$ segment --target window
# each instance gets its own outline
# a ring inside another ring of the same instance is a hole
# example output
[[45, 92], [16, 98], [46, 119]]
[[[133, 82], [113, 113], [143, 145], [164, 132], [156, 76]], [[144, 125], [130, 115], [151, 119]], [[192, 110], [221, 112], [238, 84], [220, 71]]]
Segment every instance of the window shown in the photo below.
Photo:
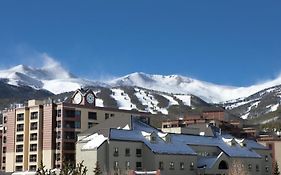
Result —
[[24, 119], [24, 114], [22, 112], [21, 114], [17, 114], [17, 121], [23, 121]]
[[190, 165], [190, 170], [194, 170], [194, 162], [191, 162]]
[[37, 122], [32, 122], [30, 126], [30, 130], [37, 130]]
[[129, 157], [130, 155], [130, 150], [131, 149], [127, 148], [125, 150], [125, 156]]
[[61, 146], [61, 144], [62, 143], [58, 142], [56, 144], [56, 149], [59, 150], [60, 150]]
[[137, 157], [141, 157], [142, 155], [142, 150], [140, 149], [136, 149], [136, 155]]
[[88, 112], [88, 119], [91, 120], [97, 120], [97, 113], [95, 112]]
[[79, 121], [75, 121], [75, 128], [81, 128], [81, 122]]
[[265, 155], [265, 161], [268, 162], [268, 157], [269, 156]]
[[38, 112], [32, 112], [31, 115], [31, 120], [36, 119], [38, 119]]
[[57, 115], [57, 117], [61, 117], [61, 109], [60, 109], [56, 111]]
[[265, 168], [266, 172], [269, 172], [269, 167], [267, 165]]
[[136, 170], [142, 170], [142, 162], [136, 162]]
[[23, 152], [23, 145], [16, 145], [16, 152]]
[[164, 162], [160, 161], [159, 164], [159, 169], [162, 170], [164, 169]]
[[125, 166], [126, 170], [128, 170], [130, 169], [130, 161], [126, 161], [126, 168]]
[[61, 138], [61, 131], [57, 131], [56, 134], [56, 138], [59, 139]]
[[259, 165], [256, 165], [256, 172], [259, 172]]
[[55, 154], [55, 159], [56, 161], [60, 161], [61, 160], [60, 153], [56, 153], [58, 154]]
[[65, 136], [62, 138], [71, 140], [75, 139], [76, 135], [75, 137], [75, 132], [64, 132], [63, 136]]
[[226, 161], [222, 160], [219, 164], [219, 169], [228, 169], [228, 163], [227, 165]]
[[61, 121], [57, 121], [56, 123], [56, 127], [59, 128], [61, 128]]
[[3, 164], [6, 163], [6, 159], [5, 155], [2, 159], [2, 162]]
[[105, 113], [105, 120], [109, 118], [109, 114], [107, 113]]
[[250, 164], [248, 164], [248, 168], [250, 172], [252, 169], [252, 165]]
[[110, 114], [110, 117], [114, 117], [114, 114]]
[[65, 110], [65, 116], [66, 118], [70, 118], [81, 117], [81, 111], [75, 110]]
[[77, 110], [75, 110], [75, 117], [79, 117], [77, 118], [81, 117], [81, 111]]
[[31, 165], [29, 168], [30, 171], [36, 171], [36, 165]]
[[7, 140], [5, 135], [3, 138], [3, 143], [6, 143]]
[[184, 170], [184, 162], [180, 162], [180, 170]]
[[98, 123], [88, 122], [88, 128], [90, 128], [94, 126], [94, 125]]
[[17, 155], [16, 158], [16, 162], [18, 163], [23, 162], [23, 155]]
[[24, 124], [17, 124], [17, 131], [24, 131]]
[[169, 167], [170, 170], [174, 170], [174, 162], [170, 162]]
[[7, 123], [7, 117], [5, 115], [3, 118], [4, 123]]
[[23, 134], [18, 135], [16, 137], [16, 141], [18, 142], [22, 142], [23, 140]]
[[16, 171], [22, 171], [23, 167], [21, 166], [16, 166]]
[[119, 161], [114, 161], [114, 170], [117, 170], [119, 165], [118, 162]]
[[38, 140], [37, 139], [37, 133], [34, 133], [30, 134], [30, 141]]
[[113, 154], [116, 158], [119, 154], [119, 151], [117, 147], [115, 147], [114, 150], [114, 154]]
[[30, 151], [37, 151], [37, 144], [31, 144], [30, 147]]
[[35, 155], [30, 155], [30, 157], [29, 161], [32, 162], [36, 162], [36, 160], [37, 156]]
[[3, 147], [3, 148], [2, 152], [5, 153], [6, 153], [6, 147]]
[[151, 136], [151, 140], [152, 142], [156, 142], [156, 137], [155, 136]]

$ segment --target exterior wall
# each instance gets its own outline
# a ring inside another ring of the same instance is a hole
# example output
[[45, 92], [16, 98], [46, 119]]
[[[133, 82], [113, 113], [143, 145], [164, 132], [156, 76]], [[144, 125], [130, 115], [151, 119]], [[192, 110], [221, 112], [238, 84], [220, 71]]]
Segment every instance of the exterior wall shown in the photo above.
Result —
[[[128, 172], [128, 170], [136, 170], [136, 162], [142, 162], [142, 168], [143, 166], [144, 159], [147, 160], [147, 157], [144, 157], [143, 146], [144, 145], [140, 142], [131, 142], [113, 141], [109, 141], [108, 150], [108, 171], [111, 175], [112, 174], [115, 172], [124, 173]], [[136, 149], [141, 149], [142, 151], [142, 155], [139, 157], [136, 156]], [[130, 156], [126, 156], [125, 153], [125, 149], [128, 148], [130, 149]], [[114, 162], [117, 161], [119, 166], [118, 165], [118, 170], [114, 170]], [[114, 149], [117, 148], [119, 153], [118, 156], [114, 156]], [[126, 161], [129, 161], [130, 163], [130, 167], [127, 171], [126, 168]]]
[[189, 145], [198, 155], [205, 156], [218, 156], [221, 152], [221, 151], [218, 147], [214, 146], [210, 146], [194, 145]]
[[[77, 143], [76, 146], [76, 159], [77, 163], [83, 161], [83, 164], [87, 167], [88, 171], [87, 174], [92, 175], [94, 174], [93, 171], [95, 167], [97, 160], [97, 151], [96, 149], [92, 150], [82, 150], [81, 148], [83, 147], [84, 143]], [[101, 162], [102, 165], [105, 162]]]
[[[3, 122], [3, 126], [4, 130], [3, 135], [3, 141], [5, 136], [6, 138], [6, 143], [3, 142], [2, 148], [4, 148], [5, 146], [6, 152], [7, 153], [3, 153], [2, 158], [2, 167], [1, 169], [7, 172], [12, 172], [14, 168], [15, 156], [15, 149], [14, 151], [15, 143], [15, 110], [10, 110], [3, 114], [3, 115], [6, 120], [6, 121]], [[6, 159], [5, 163], [3, 163], [3, 159], [5, 158]]]
[[[108, 158], [109, 154], [108, 153], [108, 142], [104, 142], [98, 149], [97, 154], [97, 160], [99, 163], [99, 165], [102, 171], [104, 172], [108, 172], [109, 168], [108, 165], [110, 160]], [[96, 166], [96, 164], [93, 164], [94, 167], [92, 169], [93, 171]]]
[[42, 137], [37, 139], [41, 139], [43, 141], [42, 146], [42, 161], [46, 168], [51, 169], [49, 168], [54, 168], [54, 151], [55, 153], [54, 146], [54, 131], [53, 133], [54, 128], [53, 115], [53, 111], [54, 109], [53, 104], [47, 104], [49, 105], [44, 105], [43, 112], [43, 130]]
[[184, 134], [188, 134], [199, 135], [199, 128], [195, 128], [179, 127], [172, 127], [170, 128], [162, 128], [161, 130], [164, 132], [171, 133]]
[[270, 154], [273, 155], [268, 157], [271, 157], [273, 162], [273, 167], [274, 165], [275, 160], [278, 164], [280, 168], [281, 164], [281, 140], [269, 140], [267, 141], [259, 141], [259, 143], [263, 145], [269, 147], [267, 148], [271, 149], [272, 153]]
[[[188, 174], [189, 175], [193, 175], [197, 174], [196, 168], [197, 166], [197, 158], [196, 156], [188, 155], [174, 155], [156, 154], [155, 157], [154, 162], [155, 160], [155, 165], [154, 169], [159, 169], [159, 162], [162, 161], [164, 166], [163, 169], [160, 169], [161, 175], [169, 175], [173, 174], [178, 175], [184, 175]], [[170, 164], [172, 161], [174, 164], [174, 168], [172, 168], [171, 169]], [[184, 166], [182, 170], [180, 167], [180, 163], [183, 163]], [[193, 169], [190, 165], [193, 163], [194, 168]]]
[[[260, 164], [261, 166], [260, 165], [261, 174], [272, 174], [273, 163], [272, 165], [273, 160], [271, 156], [272, 153], [271, 150], [261, 150], [257, 149], [253, 151], [257, 152], [260, 156], [261, 155], [262, 158], [260, 160]], [[268, 171], [267, 172], [266, 167], [268, 167]]]

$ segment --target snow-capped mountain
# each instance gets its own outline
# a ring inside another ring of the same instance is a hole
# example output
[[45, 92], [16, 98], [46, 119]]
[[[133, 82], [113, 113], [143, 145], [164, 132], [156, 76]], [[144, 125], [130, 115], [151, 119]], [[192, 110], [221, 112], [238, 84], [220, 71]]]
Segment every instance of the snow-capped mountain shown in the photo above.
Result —
[[178, 75], [170, 75], [166, 76], [160, 75], [151, 75], [143, 73], [134, 73], [129, 75], [109, 81], [110, 84], [114, 86], [118, 85], [129, 86], [136, 86], [154, 90], [172, 93], [192, 94], [197, 96], [208, 102], [215, 103], [222, 102], [226, 101], [240, 98], [247, 97], [257, 92], [267, 88], [281, 84], [281, 76], [274, 80], [259, 84], [247, 87], [235, 87], [219, 85], [190, 78]]
[[[180, 103], [184, 106], [192, 107], [191, 101], [192, 97], [198, 97], [210, 103], [224, 103], [225, 107], [233, 111], [238, 115], [244, 118], [248, 118], [248, 116], [254, 116], [253, 110], [258, 106], [260, 106], [268, 93], [269, 89], [281, 84], [281, 76], [273, 80], [247, 87], [236, 87], [219, 85], [179, 75], [153, 75], [142, 73], [134, 73], [108, 81], [102, 82], [80, 78], [67, 71], [57, 62], [53, 61], [40, 68], [36, 68], [24, 65], [20, 65], [4, 70], [0, 70], [0, 80], [5, 83], [19, 87], [23, 86], [27, 86], [37, 90], [47, 90], [55, 94], [59, 94], [65, 92], [73, 91], [81, 87], [100, 87], [104, 88], [107, 95], [111, 97], [109, 103], [116, 107], [124, 109], [134, 109], [158, 112], [166, 114], [169, 107]], [[266, 105], [264, 111], [274, 111], [279, 107], [280, 101], [280, 95], [275, 93], [272, 103]], [[132, 88], [127, 92], [124, 91], [124, 86]], [[104, 106], [102, 97], [100, 97], [100, 104]], [[276, 90], [270, 90], [270, 92], [279, 92], [277, 88]], [[162, 105], [163, 101], [165, 101], [165, 105]]]
[[21, 65], [16, 66], [9, 69], [4, 70], [0, 70], [0, 79], [5, 80], [8, 84], [16, 86], [27, 86], [31, 87], [35, 89], [44, 89], [56, 94], [75, 90], [83, 86], [96, 85], [103, 85], [103, 83], [88, 80], [76, 77], [64, 69], [57, 63], [54, 63], [47, 66], [40, 68], [34, 68], [29, 66]]
[[[249, 119], [258, 117], [264, 115], [269, 114], [276, 111], [280, 108], [281, 104], [281, 85], [271, 87], [258, 92], [248, 97], [230, 101], [223, 104], [226, 108], [227, 109], [231, 111], [238, 116], [239, 116], [244, 119]], [[273, 116], [271, 117], [278, 117], [278, 114], [272, 114]]]

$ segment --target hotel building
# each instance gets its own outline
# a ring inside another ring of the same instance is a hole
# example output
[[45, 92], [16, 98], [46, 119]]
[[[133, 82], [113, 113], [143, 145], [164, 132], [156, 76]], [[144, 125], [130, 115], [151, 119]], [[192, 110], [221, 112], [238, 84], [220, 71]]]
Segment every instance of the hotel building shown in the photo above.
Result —
[[148, 113], [142, 113], [134, 111], [123, 110], [101, 107], [96, 107], [96, 97], [92, 90], [88, 90], [78, 89], [70, 99], [59, 103], [55, 103], [51, 100], [46, 101], [30, 100], [27, 105], [15, 108], [9, 109], [3, 111], [3, 124], [2, 143], [1, 170], [6, 172], [23, 171], [33, 171], [37, 169], [41, 162], [49, 169], [56, 168], [61, 168], [65, 161], [75, 163], [75, 146], [77, 134], [86, 130], [110, 118], [117, 118], [121, 121], [123, 117], [133, 116], [148, 116]]
[[253, 140], [243, 139], [238, 139], [228, 134], [223, 134], [214, 126], [210, 126], [213, 132], [212, 136], [187, 134], [166, 133], [155, 128], [135, 117], [131, 117], [126, 120], [118, 121], [114, 118], [108, 120], [78, 135], [78, 140], [76, 146], [76, 161], [79, 162], [83, 161], [89, 170], [87, 174], [92, 174], [97, 165], [104, 174], [113, 175], [144, 174], [177, 175], [224, 175], [229, 174], [237, 169], [241, 169], [240, 174], [259, 175], [272, 175], [272, 163], [271, 150]]

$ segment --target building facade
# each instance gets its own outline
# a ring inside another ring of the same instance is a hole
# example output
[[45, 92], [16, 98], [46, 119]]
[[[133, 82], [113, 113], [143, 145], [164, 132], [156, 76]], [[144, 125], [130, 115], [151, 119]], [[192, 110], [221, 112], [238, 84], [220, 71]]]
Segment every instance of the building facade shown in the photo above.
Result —
[[68, 101], [56, 103], [50, 100], [44, 102], [42, 101], [32, 100], [28, 101], [28, 105], [10, 109], [3, 111], [3, 130], [1, 166], [1, 170], [8, 172], [21, 171], [33, 171], [37, 169], [41, 162], [49, 169], [62, 167], [64, 162], [70, 162], [75, 163], [75, 146], [77, 133], [78, 134], [110, 118], [119, 118], [121, 121], [123, 117], [129, 117], [132, 115], [143, 116], [150, 115], [146, 113], [141, 113], [134, 111], [121, 110], [95, 106], [96, 95], [90, 90], [78, 89]]
[[140, 120], [136, 117], [132, 117], [127, 124], [120, 125], [113, 127], [111, 119], [104, 122], [99, 128], [79, 134], [76, 146], [76, 162], [83, 162], [88, 168], [88, 174], [93, 174], [93, 170], [98, 166], [102, 170], [104, 174], [117, 175], [126, 175], [133, 171], [145, 174], [147, 171], [152, 172], [160, 172], [161, 175], [180, 175], [191, 174], [218, 175], [229, 174], [234, 165], [240, 166], [244, 169], [241, 174], [245, 173], [259, 175], [269, 175], [272, 173], [271, 150], [253, 140], [241, 139], [237, 139], [230, 135], [223, 135], [213, 128], [214, 136], [206, 136], [183, 134], [166, 133], [159, 130]]

